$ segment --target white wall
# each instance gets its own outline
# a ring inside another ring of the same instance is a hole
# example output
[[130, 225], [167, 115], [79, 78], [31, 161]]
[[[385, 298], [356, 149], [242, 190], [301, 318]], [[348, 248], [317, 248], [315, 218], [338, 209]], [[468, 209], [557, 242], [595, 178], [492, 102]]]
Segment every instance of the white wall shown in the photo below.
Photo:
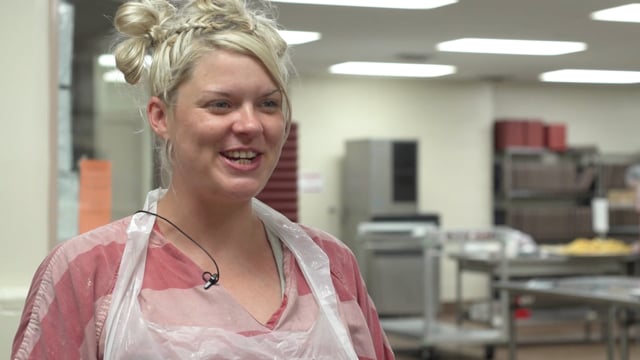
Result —
[[18, 1], [2, 1], [0, 8], [0, 40], [3, 54], [0, 58], [0, 67], [3, 71], [0, 87], [0, 107], [2, 111], [2, 150], [0, 154], [0, 198], [2, 202], [0, 209], [0, 241], [2, 245], [0, 265], [0, 337], [0, 357], [8, 358], [10, 346], [17, 323], [13, 298], [24, 294], [36, 268], [49, 249], [52, 233], [50, 229], [51, 162], [50, 157], [56, 148], [51, 146], [52, 120], [50, 90], [49, 18], [50, 0], [22, 0]]
[[[491, 225], [491, 135], [493, 116], [492, 86], [482, 82], [456, 83], [428, 80], [371, 79], [352, 77], [302, 78], [292, 89], [294, 119], [299, 123], [300, 173], [314, 173], [323, 176], [325, 188], [321, 193], [300, 194], [300, 222], [319, 227], [339, 236], [342, 202], [340, 194], [341, 160], [344, 155], [346, 140], [364, 138], [418, 139], [419, 143], [419, 212], [438, 212], [443, 228], [485, 227]], [[444, 259], [441, 273], [442, 297], [447, 300], [452, 299], [454, 294], [453, 263]], [[465, 276], [465, 294], [483, 293], [487, 286], [485, 279], [477, 276]]]
[[340, 197], [341, 161], [344, 155], [345, 140], [366, 138], [419, 139], [419, 210], [423, 212], [439, 212], [444, 227], [481, 226], [491, 223], [490, 213], [477, 210], [489, 208], [491, 203], [490, 184], [492, 174], [486, 170], [490, 167], [491, 142], [490, 133], [493, 116], [491, 87], [483, 83], [450, 83], [438, 81], [351, 78], [347, 77], [326, 77], [322, 78], [304, 78], [294, 84], [292, 91], [294, 120], [299, 123], [300, 173], [320, 173], [324, 178], [325, 192], [300, 194], [301, 220], [340, 236], [340, 210], [342, 206]]
[[509, 116], [536, 117], [549, 122], [563, 122], [567, 124], [567, 136], [569, 145], [597, 145], [602, 154], [640, 152], [640, 107], [638, 100], [640, 96], [640, 88], [636, 85], [624, 86], [610, 86], [546, 84], [504, 84], [496, 87], [495, 94], [495, 117]]

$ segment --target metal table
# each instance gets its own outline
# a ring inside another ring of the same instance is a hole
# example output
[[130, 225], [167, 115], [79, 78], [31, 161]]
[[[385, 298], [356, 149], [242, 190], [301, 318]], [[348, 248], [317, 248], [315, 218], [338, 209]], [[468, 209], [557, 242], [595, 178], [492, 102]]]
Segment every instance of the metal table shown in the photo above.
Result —
[[466, 271], [485, 273], [489, 277], [488, 290], [490, 295], [498, 279], [514, 280], [519, 279], [528, 279], [538, 277], [561, 277], [587, 275], [629, 275], [638, 274], [640, 259], [640, 254], [620, 255], [580, 256], [563, 255], [543, 252], [528, 255], [512, 257], [507, 259], [507, 274], [503, 274], [501, 269], [504, 265], [499, 257], [488, 254], [475, 254], [466, 252], [448, 254], [456, 263], [456, 285], [455, 292], [458, 324], [462, 322], [463, 314], [462, 274]]
[[[593, 274], [600, 275], [609, 273], [622, 274], [629, 274], [637, 272], [637, 264], [640, 259], [640, 254], [618, 255], [576, 256], [547, 253], [537, 253], [508, 258], [509, 274], [510, 278], [577, 275], [586, 274]], [[457, 262], [459, 271], [478, 271], [497, 276], [501, 260], [496, 257], [485, 254], [453, 253], [449, 256]]]
[[[599, 306], [605, 309], [607, 313], [607, 359], [613, 360], [615, 355], [615, 337], [616, 323], [620, 334], [620, 360], [628, 360], [628, 328], [631, 324], [627, 321], [626, 316], [630, 310], [640, 310], [640, 278], [625, 276], [577, 276], [558, 279], [546, 278], [523, 281], [502, 281], [495, 284], [496, 289], [506, 291], [509, 297], [520, 294], [526, 294], [575, 300]], [[509, 360], [516, 360], [516, 331], [514, 314], [510, 311], [508, 326], [510, 330], [509, 345]], [[622, 318], [616, 318], [619, 313]]]

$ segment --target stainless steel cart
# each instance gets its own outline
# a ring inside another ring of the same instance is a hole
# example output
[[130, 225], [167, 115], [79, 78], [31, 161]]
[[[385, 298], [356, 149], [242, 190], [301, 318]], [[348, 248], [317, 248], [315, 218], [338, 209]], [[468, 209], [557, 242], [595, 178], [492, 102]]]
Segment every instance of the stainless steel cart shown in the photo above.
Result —
[[[361, 243], [359, 247], [362, 251], [358, 256], [366, 281], [373, 282], [368, 267], [375, 255], [375, 250], [379, 250], [382, 244], [393, 247], [394, 241], [414, 250], [418, 244], [422, 259], [422, 273], [415, 275], [421, 277], [423, 296], [422, 313], [416, 316], [405, 316], [380, 319], [386, 332], [412, 337], [419, 341], [424, 358], [432, 358], [437, 346], [456, 344], [485, 346], [486, 358], [493, 358], [493, 350], [496, 345], [507, 344], [510, 331], [507, 321], [497, 325], [489, 325], [485, 328], [469, 327], [455, 321], [450, 323], [438, 319], [440, 304], [439, 293], [440, 260], [443, 254], [443, 245], [455, 242], [463, 253], [470, 241], [496, 244], [492, 253], [499, 262], [501, 281], [508, 279], [508, 266], [506, 250], [507, 240], [518, 232], [505, 226], [487, 229], [442, 230], [430, 225], [406, 223], [386, 223], [366, 222], [359, 225], [358, 238]], [[509, 318], [509, 304], [506, 292], [500, 291], [499, 297], [501, 316], [504, 320]]]

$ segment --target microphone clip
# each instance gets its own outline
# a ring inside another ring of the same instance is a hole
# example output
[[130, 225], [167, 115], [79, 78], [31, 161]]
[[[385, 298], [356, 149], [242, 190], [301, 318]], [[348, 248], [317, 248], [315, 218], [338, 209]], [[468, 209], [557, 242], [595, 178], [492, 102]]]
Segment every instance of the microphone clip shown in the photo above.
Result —
[[213, 273], [207, 271], [202, 274], [202, 278], [205, 282], [204, 287], [205, 290], [207, 290], [212, 286], [217, 284], [219, 279], [219, 275], [217, 273], [215, 274], [211, 274]]

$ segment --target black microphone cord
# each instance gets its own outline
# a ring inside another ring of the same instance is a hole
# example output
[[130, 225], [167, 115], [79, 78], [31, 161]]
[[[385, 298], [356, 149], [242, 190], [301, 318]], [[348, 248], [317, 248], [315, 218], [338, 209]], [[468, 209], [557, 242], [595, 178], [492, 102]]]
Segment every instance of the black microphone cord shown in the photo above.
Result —
[[219, 282], [220, 274], [219, 268], [217, 263], [210, 253], [208, 251], [185, 232], [172, 222], [166, 218], [158, 214], [149, 211], [143, 210], [139, 210], [135, 213], [145, 213], [154, 216], [163, 220], [172, 226], [201, 249], [212, 261], [216, 269], [215, 273], [213, 273], [206, 271], [202, 273], [202, 278], [205, 282], [204, 289], [206, 290], [215, 285]]

